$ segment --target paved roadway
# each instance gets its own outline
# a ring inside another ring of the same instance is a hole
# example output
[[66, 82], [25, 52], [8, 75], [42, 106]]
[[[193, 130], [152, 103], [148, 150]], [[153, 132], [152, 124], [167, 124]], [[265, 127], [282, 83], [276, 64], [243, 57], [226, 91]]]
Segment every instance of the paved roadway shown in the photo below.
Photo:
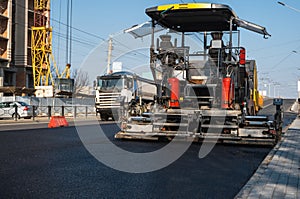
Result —
[[[193, 144], [183, 156], [171, 165], [158, 171], [142, 174], [132, 174], [116, 171], [107, 167], [92, 157], [83, 146], [74, 127], [51, 129], [44, 128], [40, 129], [35, 128], [45, 126], [45, 122], [33, 125], [27, 124], [26, 128], [33, 128], [29, 130], [7, 130], [0, 132], [0, 155], [1, 159], [0, 174], [0, 198], [118, 198], [233, 198], [253, 174], [260, 163], [269, 152], [270, 148], [223, 145], [217, 145], [205, 159], [198, 159], [200, 144]], [[142, 152], [147, 151], [152, 151], [163, 146], [165, 143], [124, 141], [112, 140], [116, 145], [129, 150]], [[118, 127], [113, 124], [102, 124], [102, 127], [111, 139], [114, 133], [118, 131]], [[296, 117], [292, 114], [286, 114], [285, 125]], [[294, 102], [285, 100], [285, 111]]]
[[272, 150], [266, 157], [259, 167], [255, 173], [247, 183], [238, 194], [235, 198], [238, 199], [246, 199], [267, 198], [280, 199], [284, 198], [289, 199], [300, 199], [300, 130], [300, 119], [298, 116], [289, 127], [282, 139]]

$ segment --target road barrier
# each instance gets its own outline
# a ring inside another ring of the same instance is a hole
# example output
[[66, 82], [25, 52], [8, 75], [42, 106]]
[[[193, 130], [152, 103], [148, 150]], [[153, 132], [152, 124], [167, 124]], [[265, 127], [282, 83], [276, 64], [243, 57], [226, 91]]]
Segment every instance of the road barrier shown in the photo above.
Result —
[[[80, 105], [76, 106], [38, 106], [32, 105], [32, 109], [34, 113], [31, 117], [33, 121], [37, 117], [48, 117], [49, 120], [52, 116], [63, 116], [76, 118], [79, 117], [86, 117], [96, 115], [95, 108], [95, 107], [90, 105], [88, 106], [84, 106]], [[9, 109], [5, 108], [0, 108], [0, 119], [6, 118], [9, 119], [9, 118], [15, 120], [15, 121], [19, 119], [18, 114], [15, 114], [19, 111], [17, 107], [10, 107]]]
[[82, 116], [87, 117], [90, 115], [94, 115], [96, 114], [94, 106], [45, 106], [41, 107], [37, 107], [37, 114], [40, 116], [48, 116], [49, 120], [52, 115], [53, 115], [72, 117], [74, 118]]
[[[94, 97], [90, 98], [47, 98], [27, 97], [15, 96], [13, 97], [0, 97], [0, 102], [15, 101], [21, 101], [26, 103], [32, 106], [35, 114], [33, 114], [32, 118], [34, 121], [35, 117], [46, 117], [50, 120], [51, 116], [57, 116], [74, 117], [72, 118], [81, 117], [85, 117], [92, 116], [96, 115], [95, 104]], [[5, 119], [3, 118], [17, 120], [20, 118], [11, 117], [15, 111], [13, 106], [9, 111], [0, 107], [0, 119]]]
[[63, 116], [51, 116], [51, 118], [48, 125], [48, 128], [66, 127], [69, 126], [69, 125], [65, 117]]

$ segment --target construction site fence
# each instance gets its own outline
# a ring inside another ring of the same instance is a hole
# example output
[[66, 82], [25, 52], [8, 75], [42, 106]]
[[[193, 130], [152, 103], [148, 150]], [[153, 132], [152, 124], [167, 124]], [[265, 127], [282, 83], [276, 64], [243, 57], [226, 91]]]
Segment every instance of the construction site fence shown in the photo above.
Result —
[[42, 116], [51, 118], [49, 117], [53, 116], [58, 116], [75, 117], [73, 118], [80, 117], [86, 117], [91, 116], [96, 114], [95, 108], [92, 106], [82, 106], [76, 105], [74, 106], [38, 106], [40, 107], [33, 106], [33, 108], [35, 111], [35, 116]]
[[96, 114], [94, 98], [48, 98], [26, 97], [22, 97], [17, 96], [13, 97], [0, 97], [0, 102], [2, 102], [19, 101], [24, 102], [33, 107], [35, 111], [35, 116], [43, 116], [47, 117], [59, 115], [63, 116], [74, 117], [79, 117], [84, 116], [95, 115]]

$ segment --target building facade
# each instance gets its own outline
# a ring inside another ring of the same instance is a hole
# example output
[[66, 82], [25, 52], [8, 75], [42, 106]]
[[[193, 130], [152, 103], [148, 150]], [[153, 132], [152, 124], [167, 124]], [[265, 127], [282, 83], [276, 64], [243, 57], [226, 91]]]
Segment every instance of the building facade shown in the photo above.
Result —
[[34, 0], [0, 0], [0, 96], [25, 95], [31, 95], [34, 88], [31, 61], [31, 28], [34, 23]]

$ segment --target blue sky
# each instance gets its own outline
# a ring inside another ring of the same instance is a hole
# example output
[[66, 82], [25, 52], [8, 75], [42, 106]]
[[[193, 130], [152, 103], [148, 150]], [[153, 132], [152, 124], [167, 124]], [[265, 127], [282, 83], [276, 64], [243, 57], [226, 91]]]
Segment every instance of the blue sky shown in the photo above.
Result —
[[[245, 30], [241, 30], [241, 45], [247, 48], [247, 58], [256, 60], [258, 65], [259, 77], [265, 79], [260, 81], [260, 90], [264, 89], [269, 90], [268, 86], [270, 83], [270, 95], [274, 97], [274, 90], [276, 96], [297, 98], [297, 82], [300, 77], [300, 63], [298, 63], [300, 56], [300, 24], [299, 26], [300, 13], [286, 7], [280, 5], [274, 0], [225, 0], [223, 1], [206, 1], [206, 2], [227, 4], [233, 9], [240, 18], [247, 20], [266, 27], [268, 31], [272, 36], [268, 39], [264, 39], [261, 35]], [[178, 0], [129, 0], [125, 1], [121, 0], [109, 1], [88, 0], [84, 1], [80, 0], [73, 0], [73, 28], [73, 41], [72, 64], [73, 68], [78, 68], [82, 67], [85, 60], [92, 50], [103, 43], [102, 39], [107, 40], [110, 34], [115, 34], [135, 24], [138, 24], [149, 20], [148, 16], [144, 12], [146, 8], [158, 5], [174, 3], [185, 3], [194, 1]], [[59, 67], [63, 68], [65, 64], [65, 56], [66, 46], [64, 37], [65, 33], [65, 25], [57, 23], [58, 20], [66, 24], [66, 4], [67, 0], [52, 0], [51, 14], [53, 30], [53, 39], [54, 55]], [[294, 0], [281, 0], [288, 5], [300, 10], [300, 1]], [[102, 51], [108, 51], [105, 47]], [[82, 33], [82, 31], [86, 32], [91, 34]], [[274, 88], [274, 84], [278, 84]]]

